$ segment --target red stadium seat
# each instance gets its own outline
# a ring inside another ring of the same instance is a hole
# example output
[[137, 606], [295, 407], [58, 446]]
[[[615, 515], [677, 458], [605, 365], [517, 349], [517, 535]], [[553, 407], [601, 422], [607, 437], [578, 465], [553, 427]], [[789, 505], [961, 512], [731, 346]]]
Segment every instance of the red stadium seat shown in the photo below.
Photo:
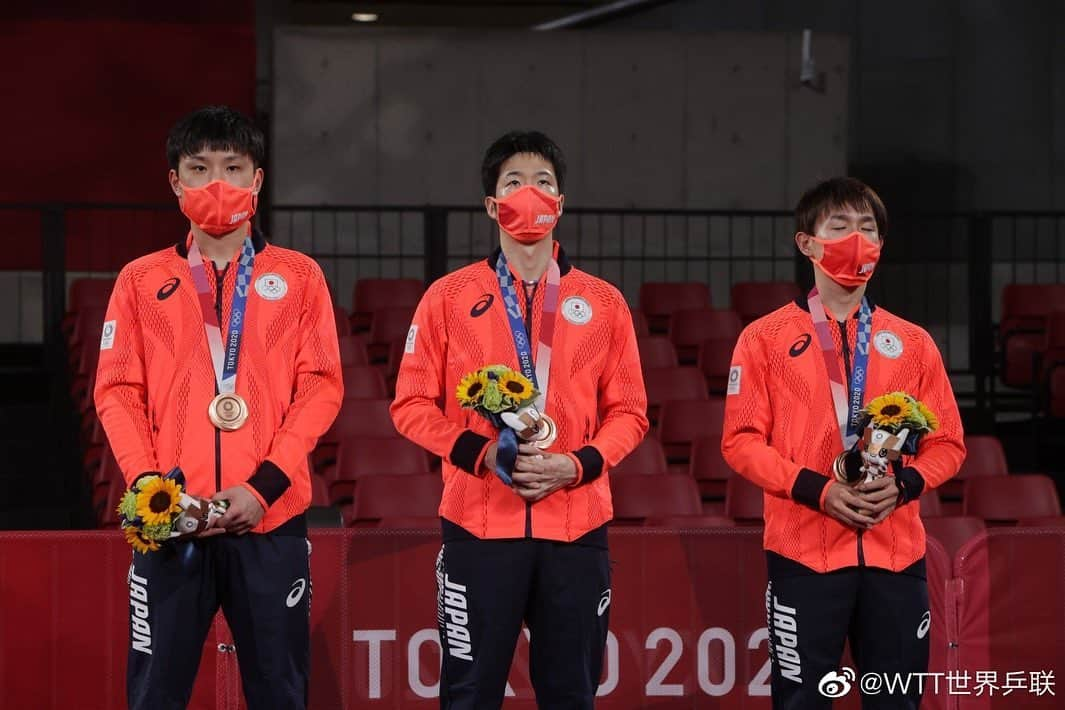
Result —
[[1065, 365], [1051, 370], [1048, 380], [1048, 412], [1050, 416], [1057, 418], [1065, 418]]
[[732, 527], [736, 525], [735, 521], [724, 516], [699, 514], [701, 515], [679, 515], [646, 517], [644, 525], [648, 527], [654, 527], [680, 529], [694, 529]]
[[93, 494], [93, 501], [96, 514], [98, 527], [110, 529], [120, 527], [120, 518], [117, 508], [126, 490], [125, 482], [120, 478], [112, 479], [96, 489]]
[[349, 317], [346, 310], [342, 307], [334, 304], [333, 308], [334, 312], [334, 317], [338, 338], [347, 336], [351, 334], [351, 327], [349, 321]]
[[441, 527], [440, 516], [432, 515], [434, 516], [400, 516], [383, 518], [378, 521], [376, 527], [391, 529], [430, 530], [439, 531]]
[[412, 310], [417, 306], [425, 290], [422, 281], [415, 279], [391, 278], [360, 278], [356, 283], [353, 290], [353, 311], [350, 324], [357, 333], [370, 328], [375, 313], [386, 308], [406, 308]]
[[62, 330], [68, 336], [74, 327], [77, 314], [87, 308], [102, 308], [106, 310], [115, 281], [113, 277], [94, 278], [76, 278], [70, 283], [67, 311], [62, 324]]
[[389, 391], [390, 395], [394, 395], [395, 389], [395, 385], [405, 352], [405, 340], [403, 341], [395, 341], [390, 344], [388, 358], [384, 370], [386, 385]]
[[945, 502], [955, 503], [961, 500], [965, 481], [974, 478], [992, 476], [1007, 476], [1009, 471], [1003, 447], [999, 439], [995, 436], [981, 435], [965, 435], [964, 442], [967, 452], [966, 456], [957, 475], [942, 484], [938, 489], [941, 497]]
[[964, 442], [967, 452], [966, 458], [963, 462], [956, 478], [963, 481], [973, 478], [993, 476], [1009, 476], [1009, 470], [1003, 446], [997, 437], [984, 435], [965, 435]]
[[372, 366], [365, 365], [361, 366], [343, 367], [344, 400], [385, 399], [388, 395], [384, 378], [379, 370]]
[[1041, 329], [1045, 324], [1045, 319], [1049, 313], [1056, 311], [1065, 311], [1065, 284], [1009, 284], [1002, 290], [1002, 325], [1006, 327], [1013, 325], [1024, 327], [1037, 327]]
[[669, 464], [682, 464], [684, 472], [688, 472], [690, 466], [692, 445], [695, 440], [707, 436], [716, 436], [719, 442], [723, 430], [725, 401], [722, 397], [702, 400], [668, 400], [662, 404], [659, 414], [657, 435], [662, 444]]
[[977, 517], [971, 516], [942, 516], [927, 518], [923, 520], [926, 533], [940, 542], [951, 557], [968, 541], [986, 529], [984, 521]]
[[764, 493], [762, 489], [742, 476], [734, 475], [729, 478], [726, 483], [725, 508], [725, 515], [742, 524], [763, 523], [764, 515]]
[[369, 361], [365, 339], [362, 335], [348, 335], [339, 338], [339, 347], [342, 367], [369, 365]]
[[105, 447], [102, 453], [98, 467], [94, 470], [91, 480], [94, 492], [107, 486], [114, 481], [124, 488], [125, 482], [118, 463], [110, 447]]
[[358, 482], [367, 476], [378, 475], [415, 475], [431, 473], [429, 458], [425, 451], [408, 440], [400, 438], [373, 438], [349, 437], [338, 442], [336, 466], [327, 470], [323, 476], [329, 487], [329, 501], [336, 502], [351, 498]]
[[738, 313], [744, 324], [749, 323], [769, 313], [799, 297], [801, 292], [797, 284], [787, 281], [776, 281], [772, 282], [736, 282], [731, 289], [731, 308]]
[[644, 370], [644, 377], [648, 400], [648, 416], [653, 426], [657, 424], [659, 409], [664, 402], [671, 400], [708, 399], [706, 384], [702, 374], [696, 367], [679, 367], [677, 368], [657, 368]]
[[99, 350], [101, 335], [106, 313], [106, 304], [101, 306], [91, 306], [82, 308], [75, 315], [69, 341], [72, 348], [89, 341]]
[[1059, 515], [1057, 516], [1043, 516], [1018, 519], [1017, 527], [1047, 527], [1058, 528], [1065, 527], [1065, 516]]
[[322, 437], [322, 441], [328, 440], [336, 443], [345, 438], [353, 437], [380, 438], [399, 437], [391, 418], [390, 410], [391, 400], [384, 398], [379, 399], [352, 401], [345, 402], [330, 430]]
[[711, 339], [703, 342], [699, 349], [698, 366], [706, 379], [709, 392], [715, 395], [724, 395], [727, 390], [728, 379], [736, 343], [735, 339]]
[[444, 486], [439, 476], [431, 474], [424, 475], [388, 475], [370, 476], [360, 481], [351, 509], [351, 523], [356, 525], [389, 518], [414, 516], [421, 517], [431, 517], [437, 514]]
[[315, 474], [310, 474], [312, 498], [311, 496], [311, 505], [322, 507], [329, 506], [330, 502], [328, 492], [328, 486], [323, 477]]
[[108, 449], [106, 437], [102, 424], [94, 411], [89, 411], [84, 415], [81, 428], [82, 467], [87, 479], [91, 481], [102, 460], [106, 449]]
[[723, 504], [726, 492], [726, 482], [735, 474], [725, 461], [721, 452], [721, 431], [714, 434], [710, 434], [695, 439], [692, 443], [690, 466], [691, 474], [697, 482], [704, 502], [714, 502], [718, 504]]
[[638, 336], [637, 342], [642, 370], [667, 367], [677, 367], [678, 363], [676, 351], [671, 341], [666, 336]]
[[622, 476], [646, 474], [667, 474], [667, 461], [661, 443], [653, 435], [647, 435], [635, 449], [610, 471], [610, 476]]
[[923, 517], [938, 517], [944, 515], [940, 497], [936, 489], [925, 490], [919, 498], [920, 514]]
[[993, 476], [969, 479], [965, 484], [963, 502], [963, 513], [993, 523], [1015, 523], [1018, 519], [1045, 516], [1057, 516], [1062, 514], [1059, 499], [1054, 483], [1049, 477], [1039, 474], [1025, 474], [1025, 475]]
[[86, 378], [97, 369], [100, 351], [100, 338], [86, 338], [76, 345], [72, 345], [69, 355], [70, 371], [74, 377]]
[[1044, 347], [1049, 351], [1065, 350], [1065, 311], [1053, 311], [1047, 315], [1047, 324], [1046, 339]]
[[1043, 383], [1046, 411], [1053, 418], [1065, 418], [1065, 310], [1049, 314], [1047, 324], [1045, 348], [1042, 358], [1040, 378]]
[[414, 314], [414, 307], [391, 307], [380, 309], [374, 313], [368, 339], [368, 352], [372, 363], [386, 363], [393, 343], [398, 342], [405, 342]]
[[400, 437], [391, 419], [390, 410], [391, 400], [384, 398], [371, 400], [345, 400], [332, 426], [321, 438], [311, 457], [312, 466], [317, 473], [323, 473], [326, 467], [335, 463], [337, 446], [340, 440], [351, 437], [380, 438]]
[[1047, 322], [1050, 314], [1056, 311], [1065, 311], [1065, 284], [1010, 284], [1003, 289], [1001, 321], [999, 327], [999, 337], [1002, 361], [1000, 365], [1002, 381], [1009, 386], [1026, 387], [1033, 382], [1035, 357], [1045, 348]]
[[97, 306], [106, 308], [109, 302], [110, 296], [115, 284], [115, 277], [84, 277], [74, 279], [71, 283], [69, 288], [68, 311], [77, 312], [87, 307]]
[[707, 308], [711, 306], [709, 286], [702, 282], [644, 282], [640, 288], [640, 311], [647, 317], [650, 333], [664, 333], [668, 329], [670, 316], [678, 310]]
[[611, 477], [610, 482], [611, 487], [615, 522], [622, 524], [642, 524], [647, 517], [682, 515], [701, 515], [701, 505], [696, 484], [689, 476], [667, 474], [660, 476], [625, 476]]
[[640, 309], [631, 311], [635, 334], [639, 337], [644, 337], [650, 335], [650, 328], [646, 317]]
[[738, 315], [732, 310], [714, 310], [709, 308], [681, 310], [674, 312], [669, 323], [669, 337], [675, 346], [680, 364], [693, 365], [698, 361], [699, 349], [704, 341], [713, 339], [735, 343], [742, 329], [742, 324]]

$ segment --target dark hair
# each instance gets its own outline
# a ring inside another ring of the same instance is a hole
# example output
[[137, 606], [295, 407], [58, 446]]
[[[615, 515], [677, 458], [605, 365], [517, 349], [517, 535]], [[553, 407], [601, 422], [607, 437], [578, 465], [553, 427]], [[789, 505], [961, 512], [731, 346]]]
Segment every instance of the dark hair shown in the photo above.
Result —
[[848, 177], [836, 177], [821, 182], [803, 194], [796, 207], [795, 212], [797, 231], [814, 235], [818, 222], [835, 209], [848, 207], [859, 210], [868, 210], [873, 213], [880, 238], [884, 239], [888, 228], [888, 218], [886, 209], [881, 199], [874, 190], [856, 178]]
[[203, 150], [231, 151], [250, 157], [257, 169], [264, 163], [265, 143], [263, 133], [245, 115], [228, 106], [215, 105], [202, 108], [180, 119], [171, 129], [167, 138], [166, 149], [169, 167], [176, 170], [182, 157], [193, 155]]
[[490, 145], [484, 156], [481, 171], [482, 184], [486, 197], [495, 195], [500, 168], [504, 162], [516, 154], [527, 153], [539, 155], [552, 164], [560, 193], [564, 192], [566, 166], [564, 157], [558, 145], [545, 135], [537, 131], [513, 131], [505, 134]]

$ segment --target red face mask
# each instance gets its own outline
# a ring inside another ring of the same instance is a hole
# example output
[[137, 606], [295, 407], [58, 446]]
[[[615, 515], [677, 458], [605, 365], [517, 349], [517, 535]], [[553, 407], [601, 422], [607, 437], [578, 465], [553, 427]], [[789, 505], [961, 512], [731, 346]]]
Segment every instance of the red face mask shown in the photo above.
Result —
[[504, 198], [494, 198], [497, 205], [497, 220], [504, 232], [523, 244], [532, 244], [540, 241], [555, 228], [560, 214], [560, 197], [550, 195], [531, 185], [525, 185]]
[[814, 237], [813, 241], [823, 245], [823, 253], [820, 259], [812, 259], [813, 263], [826, 275], [841, 286], [856, 287], [867, 282], [873, 274], [881, 252], [881, 245], [873, 243], [860, 232], [854, 232], [840, 239], [828, 240]]
[[182, 195], [179, 201], [182, 212], [197, 226], [211, 236], [219, 237], [237, 230], [241, 225], [250, 220], [255, 213], [258, 199], [251, 188], [240, 188], [222, 180], [215, 180], [202, 187], [195, 188], [182, 184]]

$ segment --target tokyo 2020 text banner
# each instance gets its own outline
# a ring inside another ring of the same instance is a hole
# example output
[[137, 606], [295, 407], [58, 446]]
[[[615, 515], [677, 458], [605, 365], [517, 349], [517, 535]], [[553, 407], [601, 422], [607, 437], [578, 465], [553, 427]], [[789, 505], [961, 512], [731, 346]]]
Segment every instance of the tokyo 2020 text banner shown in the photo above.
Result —
[[[610, 632], [598, 706], [604, 710], [642, 708], [769, 708], [766, 621], [765, 617], [765, 565], [759, 531], [745, 528], [686, 531], [615, 528], [610, 539], [613, 568]], [[1065, 530], [996, 529], [965, 546], [952, 562], [934, 540], [929, 545], [929, 583], [932, 611], [930, 673], [940, 673], [938, 693], [925, 692], [925, 708], [1061, 708], [1063, 697], [1046, 693], [1046, 670], [1055, 678], [1065, 672]], [[129, 639], [131, 599], [126, 580], [131, 552], [119, 534], [112, 532], [0, 533], [0, 666], [1, 708], [123, 708], [124, 669]], [[437, 638], [435, 560], [441, 543], [435, 533], [360, 529], [312, 533], [312, 708], [436, 708], [440, 652]], [[206, 641], [190, 708], [241, 709], [238, 651], [221, 616]], [[535, 708], [528, 672], [528, 638], [520, 635], [505, 708]], [[946, 687], [946, 672], [969, 672], [969, 687]], [[858, 708], [858, 678], [854, 690], [837, 701], [836, 708]], [[1031, 673], [1044, 671], [1042, 694], [1035, 694]], [[998, 691], [989, 695], [987, 679], [994, 673]], [[974, 694], [977, 671], [984, 674], [980, 695]], [[846, 657], [840, 667], [854, 667]]]

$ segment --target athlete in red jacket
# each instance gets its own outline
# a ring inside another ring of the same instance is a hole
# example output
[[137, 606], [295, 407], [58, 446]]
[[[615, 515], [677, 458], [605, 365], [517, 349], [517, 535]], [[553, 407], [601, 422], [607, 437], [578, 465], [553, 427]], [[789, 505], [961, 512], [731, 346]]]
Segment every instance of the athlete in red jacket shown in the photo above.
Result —
[[[591, 708], [598, 684], [609, 616], [610, 576], [605, 525], [613, 515], [607, 471], [638, 445], [647, 430], [646, 401], [631, 315], [621, 294], [612, 285], [572, 267], [551, 234], [562, 211], [565, 167], [559, 148], [545, 136], [536, 132], [507, 134], [488, 148], [482, 169], [487, 214], [499, 223], [500, 248], [489, 257], [446, 276], [430, 287], [415, 313], [399, 374], [392, 412], [398, 431], [443, 459], [444, 494], [440, 507], [444, 540], [438, 564], [440, 634], [444, 653], [440, 692], [441, 708], [496, 708], [501, 705], [516, 641], [523, 619], [530, 630], [532, 680], [540, 707]], [[498, 433], [487, 420], [457, 403], [455, 391], [463, 375], [494, 363], [525, 370], [546, 395], [544, 410], [558, 426], [558, 437], [546, 452], [522, 444], [509, 485], [496, 475]]]
[[190, 224], [190, 234], [175, 246], [133, 261], [120, 272], [106, 315], [95, 394], [96, 407], [126, 481], [180, 465], [190, 494], [230, 501], [228, 511], [199, 539], [170, 543], [157, 552], [135, 553], [129, 579], [133, 630], [127, 672], [129, 708], [186, 707], [208, 629], [220, 605], [234, 633], [248, 708], [302, 708], [306, 705], [309, 662], [309, 568], [304, 513], [310, 501], [307, 455], [336, 416], [343, 396], [340, 364], [331, 297], [318, 264], [304, 255], [267, 244], [249, 225], [262, 183], [263, 136], [245, 117], [227, 107], [210, 107], [191, 114], [173, 127], [167, 145], [171, 185]]
[[[860, 672], [913, 674], [927, 671], [929, 611], [924, 561], [925, 537], [917, 501], [922, 491], [939, 485], [957, 473], [965, 454], [959, 413], [943, 363], [934, 342], [924, 330], [868, 302], [864, 291], [880, 254], [887, 223], [886, 209], [874, 191], [855, 179], [837, 178], [818, 185], [801, 197], [797, 210], [799, 250], [813, 261], [816, 292], [755, 321], [743, 331], [734, 354], [727, 394], [722, 453], [732, 468], [765, 489], [765, 540], [770, 578], [767, 599], [774, 708], [830, 708], [832, 687], [840, 688], [839, 661], [847, 637]], [[941, 426], [922, 440], [918, 452], [890, 475], [852, 488], [830, 478], [834, 460], [844, 450], [839, 413], [845, 417], [851, 400], [862, 404], [880, 395], [901, 390], [909, 393], [937, 414]], [[921, 695], [917, 681], [908, 685], [908, 693], [863, 696], [863, 708], [917, 708]], [[830, 388], [831, 371], [838, 371], [845, 380], [834, 395]], [[814, 323], [827, 320], [819, 333]]]

